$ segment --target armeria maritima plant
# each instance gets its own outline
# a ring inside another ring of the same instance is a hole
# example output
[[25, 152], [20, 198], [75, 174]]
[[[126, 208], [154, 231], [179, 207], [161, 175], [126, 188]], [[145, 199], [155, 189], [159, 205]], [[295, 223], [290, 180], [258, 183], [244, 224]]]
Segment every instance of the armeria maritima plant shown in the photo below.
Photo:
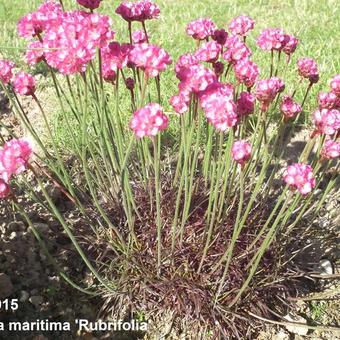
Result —
[[[30, 134], [33, 144], [23, 139], [4, 140], [0, 153], [0, 197], [12, 201], [34, 230], [34, 226], [16, 198], [16, 185], [22, 184], [62, 227], [95, 280], [93, 286], [85, 287], [60, 272], [67, 281], [84, 292], [108, 297], [107, 310], [111, 305], [144, 312], [150, 319], [153, 312], [173, 311], [175, 315], [198, 327], [204, 326], [215, 334], [231, 335], [248, 316], [247, 311], [261, 299], [261, 292], [271, 286], [279, 272], [271, 252], [278, 236], [296, 228], [307, 211], [317, 213], [326, 196], [335, 186], [339, 169], [340, 91], [338, 74], [331, 80], [329, 92], [318, 95], [319, 106], [313, 114], [302, 110], [314, 84], [320, 80], [316, 60], [301, 57], [295, 66], [290, 60], [298, 45], [298, 39], [278, 27], [262, 30], [256, 42], [269, 66], [262, 69], [254, 62], [247, 40], [255, 26], [254, 20], [244, 15], [231, 20], [229, 26], [219, 29], [210, 18], [198, 18], [186, 26], [187, 39], [193, 38], [192, 49], [173, 63], [170, 53], [156, 44], [147, 30], [147, 21], [159, 18], [160, 8], [151, 1], [124, 2], [115, 10], [127, 23], [126, 37], [118, 41], [110, 18], [96, 11], [102, 1], [76, 0], [84, 9], [66, 11], [58, 2], [46, 1], [35, 11], [19, 20], [18, 34], [29, 40], [26, 58], [28, 64], [44, 63], [48, 69], [59, 105], [64, 127], [70, 137], [67, 144], [57, 140], [39, 96], [39, 83], [30, 74], [17, 70], [13, 62], [6, 60], [0, 61], [0, 84], [11, 100], [18, 116]], [[308, 116], [314, 126], [305, 148], [294, 164], [286, 164], [283, 158], [284, 137], [295, 129], [300, 115]], [[46, 136], [42, 137], [23, 110], [20, 96], [30, 96], [39, 107], [46, 127]], [[65, 217], [46, 189], [46, 182], [52, 183], [77, 212], [78, 220], [74, 223]], [[279, 71], [279, 62], [296, 69], [295, 91], [290, 94]], [[174, 71], [178, 81], [178, 91], [170, 98], [165, 97], [162, 84], [163, 74]], [[305, 94], [301, 102], [295, 95], [301, 88]], [[32, 172], [33, 180], [24, 180], [27, 172]], [[72, 157], [73, 168], [66, 160]], [[281, 54], [287, 54], [286, 60], [280, 59]]]

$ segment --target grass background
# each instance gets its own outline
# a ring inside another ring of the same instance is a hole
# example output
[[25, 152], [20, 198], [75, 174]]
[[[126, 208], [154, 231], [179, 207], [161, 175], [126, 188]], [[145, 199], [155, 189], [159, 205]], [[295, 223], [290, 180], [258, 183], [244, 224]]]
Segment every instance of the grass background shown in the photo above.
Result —
[[[285, 80], [288, 92], [292, 91], [297, 83], [296, 60], [304, 56], [313, 57], [318, 61], [321, 80], [312, 90], [313, 97], [305, 108], [307, 113], [315, 109], [316, 103], [316, 95], [319, 90], [326, 90], [329, 79], [334, 75], [340, 72], [340, 41], [339, 37], [340, 27], [339, 12], [340, 2], [335, 0], [237, 0], [155, 0], [161, 9], [160, 19], [146, 22], [148, 29], [151, 34], [151, 41], [166, 49], [175, 61], [179, 55], [194, 50], [195, 42], [185, 34], [185, 28], [188, 22], [199, 17], [211, 17], [219, 27], [226, 27], [233, 17], [243, 14], [251, 16], [256, 22], [256, 26], [247, 41], [253, 52], [253, 60], [261, 67], [261, 78], [268, 78], [270, 53], [262, 52], [256, 47], [255, 40], [261, 30], [268, 27], [281, 27], [288, 33], [296, 35], [300, 40], [298, 48], [292, 58], [292, 62], [288, 70], [282, 62], [282, 68], [279, 74]], [[22, 61], [23, 50], [17, 49], [25, 47], [26, 41], [17, 36], [16, 29], [16, 22], [20, 17], [36, 8], [43, 0], [32, 0], [28, 1], [20, 0], [0, 0], [0, 56], [14, 59], [22, 67], [27, 68]], [[100, 11], [112, 17], [117, 41], [128, 41], [127, 24], [114, 11], [121, 1], [115, 0], [103, 0]], [[169, 97], [176, 93], [178, 82], [173, 72], [166, 72], [162, 75], [163, 103], [167, 103]], [[63, 0], [67, 10], [78, 7], [76, 0]], [[302, 86], [297, 93], [297, 99], [302, 99], [306, 86]], [[139, 23], [133, 23], [133, 29], [140, 29]], [[169, 111], [169, 106], [165, 105]]]

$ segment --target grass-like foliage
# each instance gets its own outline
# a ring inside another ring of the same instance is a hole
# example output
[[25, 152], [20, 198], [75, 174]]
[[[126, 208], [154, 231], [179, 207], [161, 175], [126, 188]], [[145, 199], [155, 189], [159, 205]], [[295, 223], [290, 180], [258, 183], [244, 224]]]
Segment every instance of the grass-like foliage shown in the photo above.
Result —
[[[247, 43], [255, 23], [251, 18], [243, 16], [231, 20], [228, 30], [218, 29], [212, 20], [205, 18], [192, 21], [185, 30], [192, 38], [192, 50], [181, 57], [173, 68], [170, 55], [153, 41], [147, 30], [148, 20], [159, 17], [159, 7], [149, 1], [121, 4], [116, 11], [126, 22], [126, 43], [115, 42], [110, 18], [95, 12], [101, 1], [78, 0], [85, 10], [64, 11], [62, 3], [46, 2], [35, 11], [19, 20], [18, 34], [30, 40], [25, 58], [29, 65], [44, 64], [53, 83], [62, 126], [68, 136], [67, 145], [58, 139], [37, 90], [34, 77], [24, 72], [14, 72], [15, 65], [7, 60], [0, 61], [0, 85], [7, 94], [17, 115], [30, 134], [30, 139], [1, 140], [4, 144], [0, 152], [0, 197], [10, 200], [26, 219], [43, 247], [44, 243], [16, 194], [19, 185], [58, 222], [72, 242], [75, 249], [95, 279], [93, 286], [84, 287], [60, 271], [63, 278], [82, 291], [108, 297], [107, 308], [118, 307], [147, 314], [171, 311], [181, 318], [223, 333], [237, 332], [237, 323], [230, 323], [236, 317], [242, 321], [251, 303], [261, 301], [261, 292], [271, 290], [280, 274], [280, 266], [275, 255], [278, 236], [288, 238], [304, 216], [315, 217], [338, 180], [340, 145], [337, 140], [340, 127], [340, 75], [332, 79], [329, 92], [318, 94], [319, 106], [312, 117], [314, 128], [296, 163], [287, 165], [284, 158], [286, 147], [301, 118], [312, 116], [303, 110], [313, 85], [320, 80], [316, 62], [310, 58], [300, 58], [297, 65], [290, 60], [300, 41], [278, 28], [263, 30], [257, 38], [257, 45], [267, 63], [261, 70], [252, 60], [252, 52]], [[40, 110], [47, 138], [43, 137], [26, 115], [20, 96], [30, 96]], [[178, 80], [178, 92], [170, 100], [171, 110], [164, 95], [163, 74], [174, 71]], [[51, 197], [46, 183], [52, 184], [72, 208], [78, 219], [70, 220]], [[292, 94], [285, 90], [284, 74], [289, 67], [297, 70]], [[305, 94], [300, 104], [294, 96], [301, 89]]]

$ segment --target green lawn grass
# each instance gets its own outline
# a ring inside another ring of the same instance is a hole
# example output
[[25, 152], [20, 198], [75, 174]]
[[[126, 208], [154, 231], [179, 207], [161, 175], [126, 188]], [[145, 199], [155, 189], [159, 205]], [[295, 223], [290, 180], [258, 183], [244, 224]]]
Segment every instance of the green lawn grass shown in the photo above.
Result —
[[[289, 0], [285, 1], [275, 0], [217, 0], [156, 0], [161, 9], [161, 19], [147, 22], [148, 29], [151, 33], [151, 41], [165, 48], [171, 55], [175, 61], [179, 55], [189, 51], [193, 51], [195, 44], [193, 40], [185, 34], [185, 27], [188, 22], [199, 17], [211, 17], [219, 27], [226, 27], [232, 17], [244, 14], [251, 16], [256, 22], [256, 27], [249, 37], [248, 42], [253, 51], [253, 60], [260, 65], [262, 79], [268, 76], [270, 54], [261, 51], [256, 47], [255, 40], [260, 31], [267, 27], [281, 27], [288, 33], [296, 35], [300, 40], [298, 48], [292, 59], [292, 63], [288, 71], [282, 63], [282, 69], [285, 73], [284, 79], [287, 85], [287, 91], [291, 91], [297, 82], [296, 63], [297, 58], [307, 56], [315, 58], [318, 62], [321, 78], [319, 83], [313, 89], [312, 94], [314, 98], [307, 103], [306, 112], [314, 109], [316, 102], [315, 94], [322, 89], [326, 89], [328, 81], [331, 77], [340, 71], [340, 62], [339, 58], [340, 46], [339, 32], [340, 24], [339, 2], [335, 0]], [[41, 0], [32, 0], [28, 1], [18, 0], [0, 0], [0, 56], [14, 58], [17, 62], [22, 60], [23, 50], [11, 49], [25, 46], [25, 40], [18, 37], [16, 33], [16, 22], [21, 16], [37, 7]], [[113, 19], [117, 41], [127, 41], [127, 24], [114, 12], [120, 1], [116, 0], [103, 0], [101, 12], [110, 15]], [[168, 98], [177, 91], [177, 80], [172, 72], [166, 72], [162, 75], [163, 101], [167, 102]], [[63, 0], [67, 9], [78, 7], [75, 0]], [[305, 87], [297, 92], [297, 98], [301, 100]], [[138, 23], [133, 23], [133, 29], [140, 29]]]

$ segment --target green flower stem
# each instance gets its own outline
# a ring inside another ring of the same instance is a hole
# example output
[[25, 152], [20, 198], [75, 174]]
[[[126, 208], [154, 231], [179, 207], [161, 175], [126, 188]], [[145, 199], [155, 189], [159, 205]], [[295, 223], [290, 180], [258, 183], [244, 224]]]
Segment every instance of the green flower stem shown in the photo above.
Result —
[[200, 273], [209, 249], [213, 232], [214, 225], [216, 220], [217, 214], [218, 201], [219, 195], [218, 195], [220, 187], [222, 175], [222, 170], [224, 167], [224, 157], [222, 157], [223, 153], [223, 146], [224, 136], [223, 132], [219, 132], [219, 145], [215, 148], [218, 149], [218, 155], [215, 155], [215, 160], [213, 164], [213, 176], [211, 182], [209, 200], [206, 218], [206, 222], [209, 226], [208, 230], [203, 235], [206, 236], [206, 240], [198, 270], [198, 274]]
[[[268, 152], [268, 146], [267, 131], [266, 114], [267, 113], [263, 111], [262, 114], [262, 126], [263, 134], [264, 146]], [[260, 144], [261, 146], [261, 143]]]
[[[197, 114], [197, 125], [198, 125], [196, 137], [196, 142], [194, 148], [194, 153], [191, 164], [189, 166], [189, 178], [186, 184], [185, 196], [183, 212], [181, 225], [180, 242], [182, 244], [184, 233], [184, 227], [188, 217], [190, 209], [192, 196], [193, 196], [193, 185], [194, 179], [198, 165], [198, 157], [200, 149], [200, 142], [202, 126], [202, 116], [196, 106], [195, 110]], [[187, 176], [186, 179], [187, 181]]]
[[306, 145], [299, 158], [299, 162], [303, 162], [301, 163], [307, 162], [308, 158], [314, 147], [316, 140], [316, 136], [312, 136], [314, 137], [310, 138]]
[[181, 136], [179, 149], [175, 174], [173, 182], [173, 188], [177, 184], [179, 176], [182, 170], [183, 162], [183, 156], [185, 149], [185, 135], [186, 137], [185, 128], [185, 120], [182, 114], [180, 117], [180, 128]]
[[[223, 203], [224, 204], [224, 208], [223, 209], [228, 209], [231, 197], [233, 196], [234, 190], [238, 189], [235, 186], [235, 180], [237, 168], [237, 164], [233, 163], [232, 166], [232, 171], [229, 183], [228, 184], [227, 192], [225, 200]], [[222, 213], [221, 217], [223, 222], [223, 220], [224, 216], [226, 213], [227, 212], [223, 210]]]
[[270, 71], [270, 77], [269, 77], [270, 79], [273, 75], [274, 63], [274, 52], [275, 51], [271, 50], [271, 56]]
[[279, 69], [280, 62], [281, 58], [281, 50], [279, 50], [278, 53], [277, 65], [275, 73], [275, 77], [277, 77]]
[[317, 214], [320, 210], [328, 195], [333, 188], [333, 187], [338, 188], [339, 188], [340, 177], [339, 174], [339, 164], [340, 166], [339, 160], [334, 170], [334, 173], [331, 180], [329, 182], [320, 200], [319, 201], [317, 206], [315, 210], [314, 209], [314, 214]]
[[[232, 240], [225, 253], [215, 266], [212, 268], [211, 274], [215, 272], [229, 257], [230, 259], [235, 244], [243, 228], [255, 201], [257, 197], [260, 192], [260, 189], [264, 181], [266, 173], [267, 167], [269, 163], [268, 159], [266, 159], [260, 173], [254, 189], [252, 190], [252, 194], [245, 211], [243, 214], [241, 221], [239, 221], [240, 219], [239, 213], [240, 205], [237, 213], [238, 219], [237, 217], [234, 226]], [[243, 175], [244, 170], [241, 170], [242, 180], [240, 176], [240, 203], [241, 201], [241, 190], [242, 192], [242, 198], [244, 194], [244, 174]], [[241, 183], [243, 186], [241, 189]]]
[[[228, 306], [230, 308], [237, 303], [239, 299], [243, 293], [247, 288], [255, 273], [261, 260], [271, 241], [278, 225], [281, 220], [283, 215], [286, 211], [288, 204], [290, 200], [286, 198], [286, 199], [279, 212], [276, 218], [267, 234], [261, 246], [254, 256], [250, 262], [251, 264], [251, 268], [247, 278], [238, 292], [236, 296]], [[276, 206], [276, 211], [280, 204], [284, 196], [281, 195], [281, 199], [278, 200]], [[284, 194], [287, 190], [287, 187], [283, 192]]]
[[[261, 149], [263, 139], [264, 131], [262, 121], [262, 117], [260, 116], [257, 120], [256, 128], [252, 141], [252, 150], [254, 150], [252, 153], [251, 157], [246, 166], [245, 172], [245, 176], [243, 177], [247, 178], [252, 175], [252, 181], [255, 181], [256, 177], [256, 171], [258, 163], [261, 158], [261, 154], [262, 148]], [[255, 159], [255, 162], [252, 161]]]
[[157, 75], [155, 78], [155, 80], [158, 98], [158, 103], [160, 104], [162, 103], [161, 90], [161, 86], [160, 75]]
[[225, 74], [225, 78], [227, 78], [230, 68], [231, 70], [231, 65], [233, 64], [229, 63], [228, 62], [227, 68]]
[[309, 95], [311, 89], [313, 85], [314, 84], [310, 82], [308, 86], [302, 102], [301, 104], [301, 108], [303, 108], [306, 100], [308, 96], [308, 93]]
[[229, 267], [232, 257], [233, 249], [236, 242], [243, 226], [244, 225], [239, 225], [240, 220], [244, 201], [244, 176], [242, 168], [240, 171], [239, 179], [240, 195], [240, 199], [238, 205], [237, 214], [236, 219], [234, 225], [232, 239], [230, 244], [228, 247], [228, 254], [226, 259], [226, 263], [222, 277], [219, 284], [215, 298], [215, 302], [216, 302], [223, 287], [225, 283], [225, 279], [228, 272]]
[[119, 232], [117, 228], [113, 225], [105, 212], [102, 208], [97, 198], [97, 195], [93, 186], [87, 160], [87, 150], [89, 147], [89, 145], [87, 137], [89, 136], [87, 130], [88, 106], [88, 87], [86, 74], [84, 72], [83, 76], [84, 84], [84, 95], [85, 93], [84, 101], [84, 107], [85, 109], [83, 113], [82, 122], [82, 138], [81, 155], [81, 159], [86, 181], [90, 191], [93, 200], [96, 207], [105, 221], [115, 233], [119, 239], [121, 243], [123, 248], [126, 249], [126, 245], [122, 236]]
[[[78, 122], [80, 122], [80, 118], [79, 118], [75, 109], [72, 109], [72, 106], [68, 100], [65, 93], [59, 83], [54, 70], [49, 66], [48, 66], [51, 75], [58, 100], [64, 117], [70, 134], [72, 136], [71, 140], [74, 141], [74, 147], [78, 155], [79, 159], [81, 159], [81, 152], [78, 146], [77, 142], [76, 137], [69, 121], [67, 112], [65, 110], [63, 102], [63, 97], [67, 102]], [[77, 202], [77, 205], [81, 211], [85, 216], [87, 215], [82, 204], [77, 198], [74, 191], [72, 182], [73, 182], [68, 173], [66, 169], [61, 175], [56, 168], [52, 165], [54, 164], [49, 164], [53, 171], [57, 173], [60, 179]], [[78, 192], [83, 190], [77, 186]], [[64, 169], [64, 163], [60, 164]]]
[[[177, 226], [179, 222], [179, 216], [181, 199], [184, 185], [187, 180], [190, 156], [190, 151], [192, 142], [194, 127], [190, 125], [188, 120], [188, 127], [185, 121], [189, 119], [183, 117], [182, 124], [182, 139], [181, 143], [183, 146], [184, 153], [183, 156], [183, 168], [181, 168], [181, 173], [179, 185], [177, 192], [175, 211], [174, 217], [172, 225], [172, 252], [174, 249], [177, 233]], [[181, 227], [180, 229], [180, 235], [182, 235]]]
[[[68, 88], [68, 90], [70, 93], [72, 101], [72, 105], [67, 99], [68, 105], [73, 113], [77, 110], [76, 109], [79, 105], [76, 100], [74, 92], [72, 86], [71, 81], [69, 76], [66, 76], [66, 81]], [[74, 115], [75, 117], [78, 121], [79, 124], [78, 116], [75, 113]], [[66, 95], [64, 95], [64, 96], [66, 100]], [[55, 87], [57, 88], [56, 85]]]
[[207, 127], [208, 132], [207, 135], [207, 140], [206, 145], [203, 162], [203, 173], [205, 181], [205, 185], [207, 188], [208, 184], [208, 181], [211, 163], [211, 159], [213, 140], [213, 133], [214, 127], [210, 124], [208, 124]]
[[148, 77], [145, 72], [144, 75], [144, 79], [143, 83], [142, 88], [140, 99], [140, 105], [138, 106], [143, 107], [148, 84]]
[[154, 163], [155, 181], [155, 185], [156, 207], [156, 214], [157, 236], [157, 269], [158, 275], [160, 275], [162, 258], [161, 257], [162, 244], [161, 235], [162, 231], [161, 208], [161, 197], [160, 174], [160, 149], [158, 145], [160, 142], [160, 138], [154, 137], [152, 140], [154, 152]]
[[315, 154], [311, 163], [313, 168], [314, 167], [319, 163], [322, 148], [326, 139], [326, 135], [321, 135], [319, 141], [319, 142], [316, 153]]
[[266, 222], [264, 225], [257, 234], [256, 238], [253, 241], [247, 248], [245, 253], [249, 253], [251, 250], [257, 243], [261, 238], [263, 234], [268, 227], [275, 215], [281, 203], [285, 197], [288, 188], [287, 185], [281, 194], [277, 199], [277, 202], [271, 213], [266, 221]]
[[[129, 156], [130, 150], [127, 154], [125, 149], [124, 130], [123, 125], [120, 118], [119, 105], [119, 84], [120, 74], [118, 70], [117, 74], [116, 85], [115, 89], [116, 109], [115, 120], [113, 124], [115, 127], [115, 131], [116, 141], [118, 153], [118, 158], [117, 163], [123, 163], [123, 169], [121, 165], [117, 166], [120, 168], [119, 173], [124, 171], [124, 175], [122, 185], [123, 190], [122, 191], [124, 211], [128, 220], [129, 227], [133, 235], [133, 239], [136, 243], [136, 238], [134, 235], [134, 219], [132, 213], [132, 209], [139, 216], [138, 210], [132, 193], [132, 190], [129, 179], [129, 172], [125, 171], [126, 163], [123, 161], [124, 157]], [[147, 86], [147, 81], [145, 85]]]
[[107, 289], [111, 292], [116, 291], [106, 283], [92, 265], [88, 258], [86, 256], [73, 234], [71, 230], [60, 213], [58, 209], [54, 204], [52, 200], [49, 196], [40, 178], [32, 167], [30, 169], [33, 173], [38, 182], [40, 188], [48, 203], [53, 211], [54, 216], [56, 217], [62, 226], [77, 251], [88, 268], [101, 284]]
[[[181, 200], [183, 189], [185, 176], [183, 174], [180, 179], [179, 186], [178, 186], [176, 199], [175, 208], [174, 218], [173, 218], [171, 235], [172, 237], [171, 249], [171, 253], [173, 254], [175, 246], [176, 240], [177, 226], [179, 222], [179, 213]], [[184, 165], [183, 172], [187, 174], [187, 162], [185, 162]]]
[[217, 210], [218, 204], [219, 193], [221, 186], [222, 175], [222, 174], [224, 167], [224, 163], [223, 150], [224, 136], [223, 132], [219, 132], [219, 136], [218, 155], [216, 161], [217, 165], [216, 170], [216, 176], [215, 187], [213, 191], [213, 187], [211, 187], [209, 198], [209, 203], [211, 200], [212, 204], [209, 204], [209, 207], [212, 207], [212, 211], [209, 210], [207, 216], [208, 216], [207, 223], [213, 225], [216, 219]]
[[[234, 135], [233, 130], [229, 130], [228, 137], [227, 145], [225, 150], [223, 164], [224, 162], [225, 166], [224, 172], [222, 176], [222, 182], [221, 186], [222, 188], [219, 199], [219, 206], [218, 213], [217, 222], [220, 223], [224, 210], [226, 199], [225, 201], [226, 195], [226, 193], [229, 182], [231, 165], [232, 163], [231, 150], [233, 143], [234, 139]], [[233, 178], [235, 175], [231, 177]]]
[[[202, 255], [198, 269], [197, 274], [198, 275], [200, 275], [204, 261], [208, 252], [211, 239], [213, 230], [213, 224], [210, 224], [208, 229], [205, 230], [203, 236], [202, 240], [206, 239], [205, 244], [202, 253]], [[212, 166], [212, 173], [216, 175], [216, 163], [214, 162]], [[215, 186], [215, 177], [217, 176], [212, 176], [211, 181], [211, 186]], [[208, 211], [210, 211], [212, 202], [210, 199], [209, 202]], [[207, 216], [206, 221], [207, 219], [211, 216]]]
[[213, 201], [213, 196], [212, 192], [214, 187], [216, 186], [217, 178], [217, 164], [215, 159], [214, 163], [213, 161], [211, 167], [211, 172], [209, 180], [210, 182], [210, 189], [209, 193], [208, 206], [205, 213], [205, 218], [207, 226], [209, 225], [209, 223], [211, 216], [211, 212]]

